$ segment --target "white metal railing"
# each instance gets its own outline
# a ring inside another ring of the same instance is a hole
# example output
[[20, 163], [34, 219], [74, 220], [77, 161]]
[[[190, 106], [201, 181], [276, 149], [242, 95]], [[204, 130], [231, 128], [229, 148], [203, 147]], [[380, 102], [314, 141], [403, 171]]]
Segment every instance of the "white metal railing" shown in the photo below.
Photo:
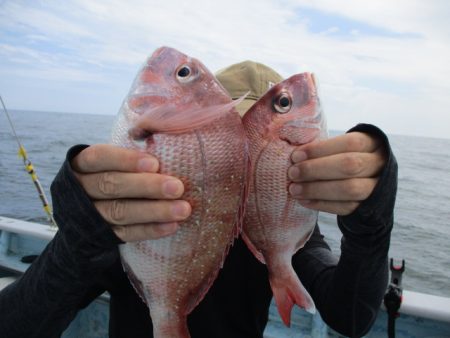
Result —
[[0, 230], [3, 230], [7, 232], [27, 235], [38, 238], [46, 240], [51, 240], [54, 236], [56, 232], [57, 228], [53, 226], [41, 224], [39, 223], [31, 222], [0, 216]]
[[[404, 290], [402, 304], [399, 312], [403, 314], [417, 317], [430, 319], [441, 322], [450, 323], [450, 298]], [[11, 234], [25, 235], [44, 240], [49, 241], [53, 238], [56, 232], [55, 227], [38, 223], [26, 221], [0, 216], [0, 256], [5, 255], [9, 249]]]

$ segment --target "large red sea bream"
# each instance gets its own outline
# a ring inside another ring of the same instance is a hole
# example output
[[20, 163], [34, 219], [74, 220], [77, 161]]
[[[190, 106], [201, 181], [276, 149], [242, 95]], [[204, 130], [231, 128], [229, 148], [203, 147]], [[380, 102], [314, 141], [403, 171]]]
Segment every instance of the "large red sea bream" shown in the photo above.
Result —
[[154, 336], [158, 338], [189, 337], [186, 317], [202, 299], [215, 279], [233, 241], [240, 231], [246, 188], [249, 156], [245, 134], [240, 117], [233, 107], [238, 103], [232, 101], [228, 94], [201, 62], [170, 48], [162, 47], [155, 51], [139, 72], [121, 108], [117, 122], [113, 130], [112, 143], [126, 147], [141, 149], [156, 156], [160, 163], [160, 172], [180, 178], [185, 186], [184, 199], [191, 203], [192, 215], [181, 224], [176, 234], [159, 239], [124, 244], [120, 246], [122, 262], [131, 282], [150, 310]]
[[295, 147], [321, 138], [325, 138], [327, 134], [324, 117], [321, 111], [313, 75], [308, 73], [295, 75], [271, 88], [245, 115], [243, 119], [244, 127], [249, 138], [252, 163], [252, 177], [250, 185], [243, 230], [243, 237], [248, 247], [259, 260], [267, 265], [270, 283], [278, 310], [285, 324], [290, 326], [290, 314], [294, 304], [314, 312], [314, 303], [293, 269], [291, 261], [293, 256], [309, 239], [317, 220], [318, 212], [301, 206], [288, 192], [289, 182], [287, 172], [291, 164], [290, 156]]

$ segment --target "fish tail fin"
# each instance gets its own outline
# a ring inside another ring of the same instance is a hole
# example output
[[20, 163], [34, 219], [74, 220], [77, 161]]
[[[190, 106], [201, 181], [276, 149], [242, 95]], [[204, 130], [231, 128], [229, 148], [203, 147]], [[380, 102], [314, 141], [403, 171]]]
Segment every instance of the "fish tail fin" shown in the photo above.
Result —
[[169, 310], [163, 311], [159, 310], [157, 314], [150, 309], [150, 316], [152, 320], [153, 326], [153, 336], [160, 338], [171, 338], [175, 337], [184, 338], [191, 338], [187, 324], [187, 317], [179, 313], [173, 312], [173, 310]]
[[290, 327], [291, 312], [294, 305], [295, 304], [311, 313], [315, 313], [315, 306], [313, 301], [309, 294], [301, 283], [293, 270], [292, 273], [286, 278], [281, 278], [271, 275], [270, 279], [270, 283], [277, 308], [282, 320], [287, 327]]

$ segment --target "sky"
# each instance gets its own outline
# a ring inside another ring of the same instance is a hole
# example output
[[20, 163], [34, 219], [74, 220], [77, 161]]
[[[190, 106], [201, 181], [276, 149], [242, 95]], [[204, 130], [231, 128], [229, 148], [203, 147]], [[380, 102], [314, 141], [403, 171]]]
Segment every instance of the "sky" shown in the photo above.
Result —
[[313, 72], [318, 80], [321, 100], [331, 130], [346, 130], [361, 122], [375, 124], [388, 133], [450, 138], [450, 2], [445, 0], [347, 0], [265, 0], [189, 1], [175, 0], [155, 1], [87, 0], [43, 1], [0, 0], [0, 94], [9, 109], [104, 114], [116, 115], [137, 72], [148, 56], [160, 46], [170, 46], [199, 59], [213, 72], [231, 64], [245, 60], [253, 60], [268, 65], [285, 77], [304, 72]]

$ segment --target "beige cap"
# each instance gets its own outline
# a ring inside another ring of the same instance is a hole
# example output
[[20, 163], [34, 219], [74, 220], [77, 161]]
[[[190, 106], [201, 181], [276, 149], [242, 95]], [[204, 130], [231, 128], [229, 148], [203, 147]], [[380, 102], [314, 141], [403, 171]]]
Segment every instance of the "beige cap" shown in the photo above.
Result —
[[246, 98], [235, 107], [242, 117], [254, 103], [270, 88], [274, 85], [282, 81], [283, 79], [278, 73], [263, 64], [251, 61], [245, 61], [230, 66], [221, 70], [216, 73], [216, 77], [218, 80], [229, 93], [233, 100], [238, 99], [250, 91]]

